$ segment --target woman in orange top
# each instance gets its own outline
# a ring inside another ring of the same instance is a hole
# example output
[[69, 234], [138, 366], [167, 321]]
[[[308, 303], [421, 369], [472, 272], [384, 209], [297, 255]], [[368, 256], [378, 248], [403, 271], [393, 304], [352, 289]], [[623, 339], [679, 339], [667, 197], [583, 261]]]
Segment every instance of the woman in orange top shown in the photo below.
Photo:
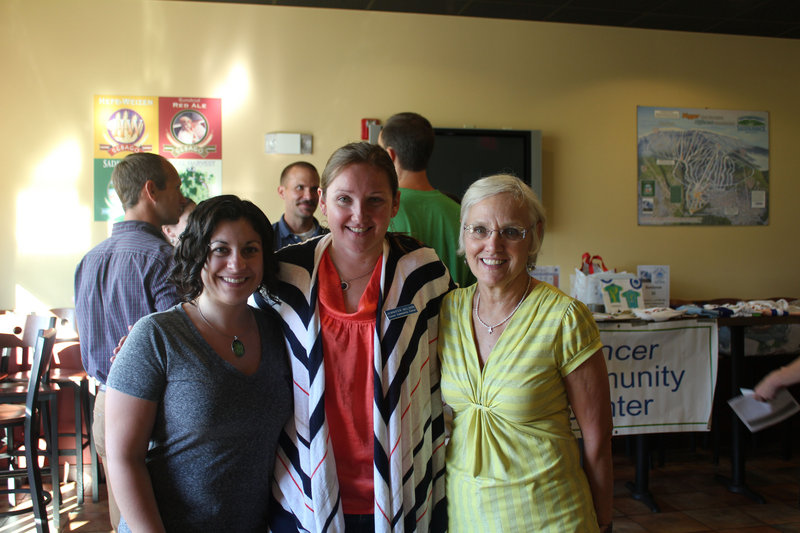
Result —
[[[402, 521], [404, 531], [443, 531], [446, 527], [444, 496], [444, 427], [436, 350], [439, 305], [443, 295], [455, 285], [433, 250], [408, 237], [387, 233], [389, 222], [397, 211], [400, 199], [396, 172], [389, 156], [380, 146], [354, 142], [334, 152], [321, 176], [320, 205], [329, 222], [331, 233], [278, 251], [280, 285], [276, 292], [293, 371], [295, 415], [285, 429], [276, 463], [272, 531], [391, 531]], [[255, 298], [260, 305], [269, 305], [265, 299]]]

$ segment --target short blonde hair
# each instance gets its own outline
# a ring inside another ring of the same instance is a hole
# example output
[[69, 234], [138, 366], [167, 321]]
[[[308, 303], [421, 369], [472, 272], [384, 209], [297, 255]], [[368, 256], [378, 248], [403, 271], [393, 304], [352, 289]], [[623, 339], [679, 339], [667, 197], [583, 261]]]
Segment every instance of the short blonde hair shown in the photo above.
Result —
[[[546, 222], [546, 216], [545, 211], [539, 199], [530, 187], [520, 179], [514, 176], [506, 174], [498, 174], [478, 179], [472, 183], [465, 193], [461, 203], [461, 212], [458, 253], [464, 255], [465, 251], [464, 242], [464, 225], [470, 209], [479, 202], [500, 194], [510, 194], [515, 201], [527, 211], [532, 221], [532, 227], [530, 231], [532, 238], [532, 245], [528, 254], [528, 265], [531, 269], [535, 264], [542, 244]], [[538, 231], [539, 224], [542, 228]]]

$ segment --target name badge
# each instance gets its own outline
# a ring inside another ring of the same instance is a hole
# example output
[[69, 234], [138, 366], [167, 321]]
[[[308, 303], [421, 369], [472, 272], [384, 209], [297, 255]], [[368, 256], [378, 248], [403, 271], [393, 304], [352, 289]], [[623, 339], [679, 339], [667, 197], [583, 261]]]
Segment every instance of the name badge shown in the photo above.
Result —
[[396, 308], [385, 311], [385, 316], [390, 320], [392, 320], [410, 315], [418, 312], [414, 304], [408, 304]]

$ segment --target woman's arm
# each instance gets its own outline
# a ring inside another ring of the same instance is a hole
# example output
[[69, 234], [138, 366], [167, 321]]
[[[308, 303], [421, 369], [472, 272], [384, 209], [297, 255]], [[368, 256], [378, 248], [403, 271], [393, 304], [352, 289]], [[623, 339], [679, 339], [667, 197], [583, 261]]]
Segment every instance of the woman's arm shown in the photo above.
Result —
[[599, 524], [602, 528], [611, 523], [613, 510], [613, 477], [611, 439], [613, 426], [610, 403], [610, 394], [607, 371], [602, 351], [598, 351], [585, 362], [564, 378], [568, 398], [580, 426], [583, 437], [584, 451], [583, 467], [588, 479]]
[[108, 388], [106, 398], [106, 445], [110, 483], [121, 513], [131, 530], [135, 532], [165, 532], [158, 509], [148, 471], [144, 462], [157, 411], [157, 403], [145, 400]]
[[794, 384], [800, 382], [800, 358], [796, 358], [793, 362], [786, 366], [773, 371], [763, 378], [754, 389], [755, 398], [761, 401], [768, 401], [773, 399], [778, 390]]

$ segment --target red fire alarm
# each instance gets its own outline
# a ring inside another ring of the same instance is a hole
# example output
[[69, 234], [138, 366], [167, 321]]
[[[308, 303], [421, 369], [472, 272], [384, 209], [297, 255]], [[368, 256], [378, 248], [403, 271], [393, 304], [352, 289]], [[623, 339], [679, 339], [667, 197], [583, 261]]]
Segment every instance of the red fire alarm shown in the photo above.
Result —
[[381, 124], [379, 119], [363, 118], [361, 121], [361, 140], [369, 140], [369, 127]]

